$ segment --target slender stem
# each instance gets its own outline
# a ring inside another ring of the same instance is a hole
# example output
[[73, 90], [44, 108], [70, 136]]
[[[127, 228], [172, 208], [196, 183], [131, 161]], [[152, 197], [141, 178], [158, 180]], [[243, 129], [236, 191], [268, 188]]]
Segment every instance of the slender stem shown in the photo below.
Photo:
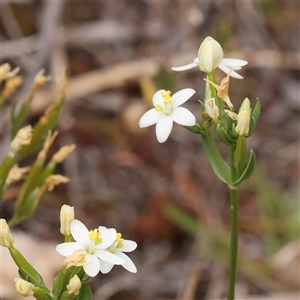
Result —
[[[229, 285], [228, 300], [234, 300], [235, 294], [236, 269], [237, 267], [238, 245], [238, 233], [239, 229], [238, 222], [238, 205], [239, 207], [238, 198], [238, 191], [236, 186], [232, 186], [228, 185], [230, 193], [231, 218], [231, 228], [230, 251], [230, 278]], [[234, 158], [235, 145], [231, 149], [231, 178], [232, 182], [234, 182], [236, 174], [235, 175]]]
[[229, 188], [230, 192], [231, 210], [231, 230], [230, 251], [230, 278], [229, 287], [228, 300], [233, 300], [234, 298], [235, 292], [236, 270], [237, 265], [238, 245], [238, 194], [237, 189]]

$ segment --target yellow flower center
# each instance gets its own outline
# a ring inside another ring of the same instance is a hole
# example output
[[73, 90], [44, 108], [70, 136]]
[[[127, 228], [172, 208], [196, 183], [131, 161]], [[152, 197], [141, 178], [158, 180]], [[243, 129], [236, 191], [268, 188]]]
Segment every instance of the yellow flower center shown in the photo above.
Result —
[[101, 237], [100, 239], [101, 232], [97, 229], [93, 229], [95, 230], [90, 230], [89, 233], [89, 238], [90, 240], [95, 242], [96, 245], [100, 244], [102, 241]]
[[162, 97], [164, 98], [163, 102], [164, 106], [168, 106], [168, 105], [172, 104], [171, 90], [170, 92], [169, 90], [165, 92], [161, 92]]
[[122, 237], [121, 233], [117, 233], [115, 241], [117, 242], [116, 247], [117, 248], [121, 248], [123, 247], [123, 243], [124, 239]]

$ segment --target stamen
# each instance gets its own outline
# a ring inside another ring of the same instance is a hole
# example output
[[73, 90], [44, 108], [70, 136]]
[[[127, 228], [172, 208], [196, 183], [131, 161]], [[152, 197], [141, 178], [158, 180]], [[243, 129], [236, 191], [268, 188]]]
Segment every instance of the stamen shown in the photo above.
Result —
[[116, 237], [116, 241], [115, 239], [116, 243], [117, 241], [116, 248], [121, 248], [123, 247], [123, 243], [124, 239], [123, 240], [122, 235], [121, 233], [117, 233]]
[[97, 229], [93, 229], [95, 230], [90, 230], [88, 236], [89, 234], [89, 239], [92, 241], [94, 241], [96, 245], [100, 244], [102, 241], [101, 237], [100, 239], [101, 232]]
[[163, 92], [161, 92], [162, 97], [164, 98], [163, 103], [166, 107], [167, 106], [171, 104], [172, 102], [171, 91], [167, 90], [169, 91]]

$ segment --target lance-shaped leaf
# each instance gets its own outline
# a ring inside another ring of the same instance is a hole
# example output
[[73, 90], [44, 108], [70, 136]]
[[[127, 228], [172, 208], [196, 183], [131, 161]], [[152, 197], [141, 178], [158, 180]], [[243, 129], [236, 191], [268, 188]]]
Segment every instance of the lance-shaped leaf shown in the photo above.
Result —
[[202, 135], [202, 144], [211, 166], [213, 169], [216, 175], [224, 182], [228, 184], [230, 184], [230, 169], [228, 165], [221, 156], [211, 135], [210, 131], [208, 131], [206, 135]]

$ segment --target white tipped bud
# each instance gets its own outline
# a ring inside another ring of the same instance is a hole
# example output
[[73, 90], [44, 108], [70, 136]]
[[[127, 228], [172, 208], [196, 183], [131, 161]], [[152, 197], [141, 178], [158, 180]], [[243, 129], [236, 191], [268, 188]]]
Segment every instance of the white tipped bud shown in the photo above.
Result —
[[199, 65], [200, 70], [208, 74], [209, 73], [213, 72], [220, 64], [223, 58], [223, 51], [221, 45], [215, 40], [211, 37], [206, 37], [200, 46], [198, 51]]

